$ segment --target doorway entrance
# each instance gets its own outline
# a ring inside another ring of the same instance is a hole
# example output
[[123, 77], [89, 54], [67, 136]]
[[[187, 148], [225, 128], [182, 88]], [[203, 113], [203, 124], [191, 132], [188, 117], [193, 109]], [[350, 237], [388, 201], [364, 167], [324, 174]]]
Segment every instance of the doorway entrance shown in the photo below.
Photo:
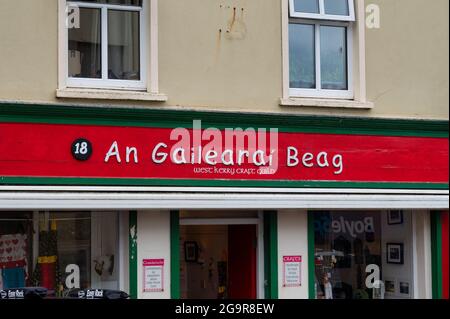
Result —
[[181, 218], [180, 223], [180, 286], [182, 299], [256, 299], [260, 296], [258, 291], [259, 273], [262, 269], [259, 265], [259, 242], [260, 218], [244, 219], [235, 218], [231, 219], [221, 218]]

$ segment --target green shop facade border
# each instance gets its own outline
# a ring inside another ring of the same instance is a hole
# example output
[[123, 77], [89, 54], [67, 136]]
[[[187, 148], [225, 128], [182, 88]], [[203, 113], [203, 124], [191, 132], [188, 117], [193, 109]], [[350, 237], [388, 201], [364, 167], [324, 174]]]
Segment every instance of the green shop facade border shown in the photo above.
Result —
[[[348, 117], [314, 116], [287, 115], [283, 114], [240, 113], [238, 118], [234, 112], [209, 112], [203, 111], [132, 108], [105, 107], [4, 103], [0, 103], [0, 123], [26, 123], [92, 125], [130, 127], [177, 128], [191, 128], [194, 120], [201, 120], [204, 127], [214, 127], [219, 129], [256, 127], [277, 128], [281, 132], [336, 134], [351, 135], [386, 136], [449, 138], [448, 121], [391, 119]], [[53, 178], [19, 177], [0, 177], [0, 184], [7, 185], [114, 186], [180, 186], [203, 187], [257, 187], [310, 188], [364, 188], [381, 189], [385, 188], [396, 189], [448, 189], [448, 184], [408, 183], [327, 182], [311, 181], [254, 181], [194, 180], [143, 179], [113, 178]]]

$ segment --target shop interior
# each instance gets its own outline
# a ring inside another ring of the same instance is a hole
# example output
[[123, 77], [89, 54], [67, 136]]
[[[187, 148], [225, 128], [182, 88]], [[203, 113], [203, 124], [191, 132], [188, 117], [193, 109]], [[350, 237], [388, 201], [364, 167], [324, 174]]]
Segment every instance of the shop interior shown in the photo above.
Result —
[[0, 220], [0, 289], [6, 289], [26, 287], [44, 287], [49, 289], [49, 294], [58, 297], [63, 297], [74, 289], [89, 289], [93, 288], [112, 289], [117, 289], [119, 284], [119, 277], [117, 257], [118, 253], [118, 212], [2, 212]]
[[[314, 211], [315, 252], [315, 290], [317, 299], [408, 299], [413, 297], [413, 251], [412, 212], [408, 211], [395, 210], [391, 211]], [[367, 284], [367, 279], [370, 274], [369, 284], [375, 284], [377, 271], [382, 283], [371, 288]]]
[[247, 212], [241, 213], [227, 213], [223, 215], [219, 212], [205, 214], [198, 212], [182, 212], [181, 216], [180, 239], [180, 282], [182, 299], [257, 299], [257, 290], [258, 230], [259, 224], [258, 213]]

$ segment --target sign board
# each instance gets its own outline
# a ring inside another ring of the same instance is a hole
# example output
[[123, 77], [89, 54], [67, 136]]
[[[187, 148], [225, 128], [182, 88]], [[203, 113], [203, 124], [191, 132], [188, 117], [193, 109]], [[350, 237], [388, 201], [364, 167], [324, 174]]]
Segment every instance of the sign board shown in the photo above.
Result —
[[114, 185], [163, 185], [208, 186], [210, 181], [245, 183], [267, 187], [269, 182], [282, 182], [291, 187], [301, 183], [306, 186], [314, 182], [343, 183], [379, 183], [424, 184], [449, 184], [449, 144], [447, 138], [354, 135], [313, 133], [259, 132], [247, 139], [250, 133], [240, 130], [205, 130], [146, 127], [126, 127], [82, 125], [16, 123], [0, 123], [0, 183], [10, 183], [18, 178], [33, 178], [48, 183], [48, 177], [60, 182], [71, 180], [71, 184], [86, 181], [91, 185], [101, 184]]
[[164, 259], [144, 259], [143, 262], [143, 292], [160, 292], [164, 291], [164, 263], [165, 263]]
[[300, 287], [302, 284], [301, 272], [302, 260], [302, 256], [283, 256], [283, 287]]

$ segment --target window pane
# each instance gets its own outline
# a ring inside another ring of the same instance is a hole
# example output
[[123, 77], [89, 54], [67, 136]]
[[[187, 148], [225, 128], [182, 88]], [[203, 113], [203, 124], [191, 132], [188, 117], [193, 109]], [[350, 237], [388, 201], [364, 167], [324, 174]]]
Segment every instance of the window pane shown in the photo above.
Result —
[[57, 232], [57, 250], [59, 261], [59, 265], [61, 272], [61, 281], [65, 286], [66, 278], [70, 274], [65, 271], [67, 266], [72, 265], [79, 267], [80, 273], [79, 283], [81, 289], [86, 289], [91, 288], [92, 283], [91, 274], [91, 215], [89, 212], [65, 213], [52, 213], [50, 215], [50, 222], [54, 222]]
[[320, 34], [321, 50], [320, 54], [321, 58], [321, 77], [322, 89], [343, 90], [347, 90], [348, 87], [347, 82], [347, 54], [346, 31], [346, 27], [322, 26], [320, 28]]
[[316, 299], [374, 299], [373, 291], [366, 286], [365, 280], [367, 275], [364, 271], [368, 265], [378, 266], [380, 270], [387, 271], [383, 268], [382, 257], [382, 237], [389, 234], [383, 234], [383, 228], [381, 222], [381, 212], [318, 212], [314, 212], [315, 254], [315, 283]]
[[313, 13], [319, 13], [319, 5], [318, 0], [294, 0], [294, 7], [296, 12]]
[[140, 33], [140, 25], [139, 12], [133, 12], [112, 10], [108, 10], [108, 50], [109, 62], [108, 78], [111, 79], [134, 80], [140, 80], [140, 47], [139, 43]]
[[349, 14], [348, 0], [324, 0], [325, 12], [326, 14], [337, 15], [341, 15], [348, 16]]
[[315, 81], [316, 83], [315, 74], [315, 34], [314, 25], [302, 24], [289, 24], [289, 43], [290, 65], [290, 88], [316, 88]]
[[68, 65], [69, 67], [69, 77], [88, 78], [101, 78], [101, 55], [101, 13], [100, 9], [96, 9], [80, 8], [80, 28], [70, 28], [68, 32], [69, 40]]
[[[411, 256], [415, 253], [412, 246], [413, 233], [411, 225], [413, 216], [411, 212], [397, 210], [388, 212], [366, 211], [314, 211], [314, 238], [315, 254], [314, 258], [315, 272], [315, 299], [408, 299], [414, 297], [414, 277], [412, 260]], [[381, 282], [380, 286], [373, 286], [375, 279], [366, 281], [369, 277], [365, 270], [368, 265], [373, 269], [378, 269]], [[424, 272], [419, 272], [418, 276], [423, 276]]]
[[119, 5], [138, 6], [142, 6], [142, 0], [77, 0], [76, 2], [96, 3], [103, 4]]

